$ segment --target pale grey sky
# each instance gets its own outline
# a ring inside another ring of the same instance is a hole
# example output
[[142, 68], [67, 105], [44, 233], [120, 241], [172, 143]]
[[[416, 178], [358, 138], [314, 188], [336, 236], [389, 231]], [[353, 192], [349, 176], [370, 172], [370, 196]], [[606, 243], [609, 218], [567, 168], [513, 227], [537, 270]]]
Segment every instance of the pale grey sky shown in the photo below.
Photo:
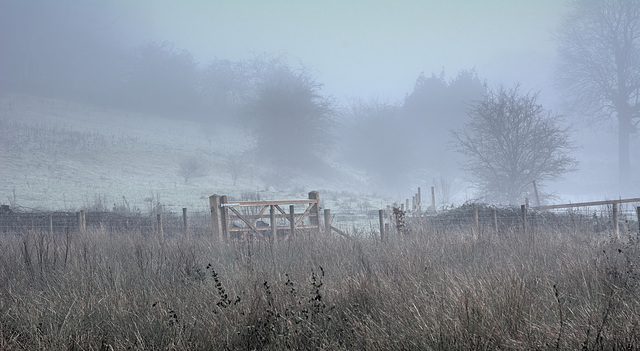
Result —
[[545, 90], [550, 83], [555, 46], [551, 34], [561, 19], [567, 0], [474, 0], [374, 1], [352, 0], [299, 1], [283, 0], [264, 1], [234, 0], [197, 1], [117, 0], [115, 5], [123, 17], [136, 23], [144, 39], [166, 40], [190, 51], [200, 62], [215, 57], [232, 60], [249, 58], [262, 53], [280, 54], [285, 52], [293, 61], [298, 60], [313, 70], [318, 81], [325, 84], [325, 91], [339, 99], [352, 96], [375, 96], [395, 102], [411, 91], [414, 81], [420, 72], [437, 74], [443, 69], [450, 78], [460, 70], [476, 67], [481, 77], [488, 79], [490, 85], [520, 81], [526, 89]]

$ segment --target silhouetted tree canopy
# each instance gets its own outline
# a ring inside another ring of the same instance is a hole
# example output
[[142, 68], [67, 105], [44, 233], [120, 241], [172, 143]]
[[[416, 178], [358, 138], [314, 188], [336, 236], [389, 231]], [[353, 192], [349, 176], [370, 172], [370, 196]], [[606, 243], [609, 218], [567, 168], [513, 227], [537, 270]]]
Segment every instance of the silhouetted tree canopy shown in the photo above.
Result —
[[483, 100], [475, 102], [469, 112], [470, 119], [462, 129], [453, 132], [456, 142], [457, 150], [467, 158], [461, 166], [471, 178], [486, 201], [513, 204], [521, 203], [533, 188], [531, 183], [535, 180], [540, 188], [545, 181], [559, 179], [562, 175], [575, 169], [577, 163], [570, 153], [573, 149], [567, 130], [558, 125], [561, 117], [546, 110], [537, 101], [537, 94], [521, 94], [517, 85], [509, 89], [501, 86], [497, 91], [488, 90]]
[[275, 60], [264, 66], [261, 60], [258, 66], [254, 65], [255, 89], [244, 110], [247, 120], [257, 139], [256, 154], [268, 164], [277, 168], [304, 170], [318, 169], [322, 161], [320, 153], [328, 148], [331, 134], [330, 130], [334, 109], [332, 100], [321, 94], [321, 84], [317, 83], [304, 68], [294, 69], [282, 60]]
[[405, 134], [408, 141], [407, 145], [410, 149], [416, 162], [436, 172], [443, 173], [455, 169], [456, 165], [455, 159], [457, 155], [449, 150], [450, 140], [449, 131], [459, 128], [468, 118], [466, 111], [473, 102], [482, 98], [485, 87], [475, 70], [461, 70], [455, 78], [447, 81], [443, 72], [438, 76], [432, 74], [429, 78], [422, 74], [417, 78], [414, 89], [405, 99], [402, 109], [402, 119], [405, 129]]
[[381, 186], [393, 187], [402, 184], [401, 179], [405, 180], [406, 173], [414, 161], [404, 144], [392, 141], [407, 141], [403, 136], [403, 129], [400, 117], [400, 107], [392, 104], [373, 99], [368, 100], [358, 99], [352, 99], [348, 109], [345, 114], [346, 119], [341, 126], [341, 157], [351, 166], [358, 169], [364, 170], [371, 183]]

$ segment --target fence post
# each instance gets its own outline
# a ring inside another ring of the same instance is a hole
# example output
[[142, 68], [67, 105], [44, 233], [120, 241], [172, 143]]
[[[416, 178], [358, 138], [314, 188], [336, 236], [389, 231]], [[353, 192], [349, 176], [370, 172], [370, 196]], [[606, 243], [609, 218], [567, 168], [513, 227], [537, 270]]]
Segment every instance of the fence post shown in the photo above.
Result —
[[84, 210], [80, 210], [81, 220], [81, 225], [82, 231], [86, 231], [86, 214]]
[[497, 236], [498, 234], [498, 225], [497, 214], [497, 210], [496, 208], [492, 208], [493, 221], [494, 227], [494, 229]]
[[638, 238], [640, 238], [640, 207], [639, 205], [636, 209], [637, 213], [638, 227]]
[[183, 219], [183, 223], [184, 235], [187, 236], [188, 234], [188, 229], [187, 212], [187, 208], [183, 208], [182, 211]]
[[614, 202], [613, 204], [612, 202], [613, 216], [614, 234], [616, 239], [619, 239], [619, 233], [618, 214], [618, 204]]
[[163, 214], [159, 213], [157, 215], [157, 225], [158, 235], [161, 237], [165, 236], [164, 235], [163, 230], [162, 215]]
[[636, 208], [636, 215], [638, 219], [638, 238], [640, 238], [640, 206], [639, 206], [637, 207]]
[[212, 223], [212, 237], [219, 239], [221, 243], [223, 241], [223, 237], [220, 206], [220, 195], [213, 195], [209, 197], [211, 215]]
[[272, 240], [273, 245], [277, 245], [277, 223], [276, 218], [275, 207], [274, 205], [270, 205], [270, 224], [271, 228]]
[[526, 205], [521, 205], [521, 214], [523, 226], [523, 233], [526, 237], [527, 231], [527, 210]]
[[222, 195], [221, 197], [220, 195], [220, 217], [222, 232], [222, 236], [227, 242], [230, 238], [230, 232], [228, 227], [229, 223], [228, 216], [228, 211], [229, 211], [227, 207], [222, 205], [228, 203], [226, 195]]
[[295, 207], [294, 205], [290, 205], [289, 207], [289, 211], [290, 231], [290, 235], [293, 236], [295, 235]]
[[385, 242], [386, 240], [385, 232], [384, 219], [384, 210], [382, 209], [380, 210], [379, 211], [379, 216], [380, 234], [381, 242]]
[[49, 220], [49, 234], [52, 235], [53, 235], [53, 218], [52, 214], [49, 214], [48, 218]]
[[326, 236], [330, 236], [331, 234], [331, 216], [330, 209], [324, 209], [324, 218], [325, 230], [325, 234]]
[[311, 200], [317, 200], [316, 204], [311, 208], [309, 215], [310, 225], [317, 226], [318, 230], [318, 234], [322, 232], [321, 231], [319, 219], [319, 208], [320, 204], [319, 197], [319, 193], [316, 191], [313, 191], [309, 192], [308, 197]]
[[474, 239], [479, 239], [480, 235], [479, 224], [479, 210], [477, 205], [475, 204], [473, 205], [474, 225], [474, 236], [473, 234]]
[[435, 194], [435, 190], [434, 186], [431, 186], [431, 208], [434, 214], [436, 211]]

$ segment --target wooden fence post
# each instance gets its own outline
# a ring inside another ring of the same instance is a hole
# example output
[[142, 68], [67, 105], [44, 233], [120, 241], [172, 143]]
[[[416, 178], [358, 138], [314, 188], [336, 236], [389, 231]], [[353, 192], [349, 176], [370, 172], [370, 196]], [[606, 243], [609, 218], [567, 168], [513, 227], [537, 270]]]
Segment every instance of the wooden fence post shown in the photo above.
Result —
[[212, 223], [212, 237], [219, 239], [221, 243], [223, 240], [223, 236], [220, 206], [220, 195], [213, 195], [209, 197], [211, 215]]
[[497, 210], [496, 208], [492, 208], [493, 221], [495, 233], [496, 233], [496, 237], [498, 234], [498, 225], [497, 214]]
[[435, 193], [435, 189], [434, 186], [431, 186], [431, 208], [433, 213], [437, 212], [436, 211]]
[[78, 225], [78, 231], [82, 233], [83, 232], [86, 230], [86, 223], [85, 214], [84, 210], [80, 210], [79, 212], [76, 212]]
[[527, 210], [526, 205], [521, 205], [521, 213], [523, 228], [523, 233], [526, 237], [527, 231]]
[[325, 235], [327, 236], [331, 236], [331, 216], [330, 209], [324, 209], [324, 215]]
[[276, 219], [275, 206], [270, 204], [269, 208], [270, 212], [270, 223], [271, 229], [272, 241], [273, 245], [277, 245], [277, 223]]
[[163, 214], [159, 213], [157, 215], [157, 228], [158, 234], [161, 238], [162, 237], [164, 236], [162, 219], [162, 215]]
[[618, 214], [618, 204], [614, 202], [612, 205], [613, 215], [614, 234], [616, 239], [619, 239], [619, 233]]
[[221, 197], [220, 195], [220, 217], [222, 232], [222, 236], [224, 240], [229, 241], [230, 237], [230, 232], [228, 227], [229, 223], [228, 218], [228, 207], [227, 207], [223, 205], [228, 203], [227, 197], [226, 195], [222, 195]]
[[379, 216], [380, 234], [381, 242], [386, 242], [385, 230], [384, 221], [384, 210], [380, 209], [382, 210], [379, 210]]
[[310, 225], [317, 226], [318, 230], [318, 234], [320, 234], [321, 230], [319, 218], [319, 208], [320, 204], [319, 197], [319, 193], [316, 191], [313, 191], [309, 192], [308, 197], [311, 200], [317, 200], [316, 204], [311, 208], [309, 215]]
[[53, 218], [52, 214], [49, 214], [48, 218], [49, 220], [49, 234], [52, 235], [53, 235]]
[[637, 214], [638, 228], [638, 239], [640, 239], [640, 207], [639, 205], [636, 209]]
[[290, 235], [293, 236], [295, 235], [295, 211], [295, 207], [294, 205], [290, 205], [289, 207], [289, 211], [290, 231]]
[[473, 207], [474, 223], [474, 236], [473, 234], [474, 239], [478, 239], [480, 238], [479, 215], [479, 210], [477, 205], [475, 203]]
[[182, 211], [183, 219], [183, 223], [184, 235], [187, 236], [188, 234], [188, 229], [187, 212], [187, 208], [183, 208]]
[[640, 207], [639, 205], [636, 209], [637, 213], [638, 227], [638, 238], [640, 238]]

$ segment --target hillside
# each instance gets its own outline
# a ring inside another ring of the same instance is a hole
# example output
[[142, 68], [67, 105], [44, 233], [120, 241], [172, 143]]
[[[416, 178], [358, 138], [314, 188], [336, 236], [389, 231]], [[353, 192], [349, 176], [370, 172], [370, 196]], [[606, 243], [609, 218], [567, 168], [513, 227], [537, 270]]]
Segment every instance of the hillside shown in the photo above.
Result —
[[[235, 198], [304, 198], [309, 190], [322, 190], [337, 202], [336, 191], [340, 191], [340, 184], [319, 178], [270, 176], [273, 172], [267, 166], [246, 158], [242, 153], [251, 147], [252, 139], [246, 133], [227, 126], [213, 126], [195, 122], [179, 121], [123, 111], [106, 109], [55, 99], [15, 95], [0, 98], [0, 179], [0, 203], [27, 209], [62, 210], [93, 209], [125, 209], [146, 212], [153, 206], [162, 205], [168, 210], [177, 211], [183, 207], [206, 211], [209, 194], [226, 194]], [[205, 167], [204, 176], [190, 178], [186, 184], [183, 176], [179, 174], [180, 162], [191, 157], [198, 159]], [[233, 168], [240, 167], [234, 186]], [[386, 200], [380, 200], [373, 208], [387, 204]], [[366, 202], [376, 204], [376, 199], [367, 199]]]

